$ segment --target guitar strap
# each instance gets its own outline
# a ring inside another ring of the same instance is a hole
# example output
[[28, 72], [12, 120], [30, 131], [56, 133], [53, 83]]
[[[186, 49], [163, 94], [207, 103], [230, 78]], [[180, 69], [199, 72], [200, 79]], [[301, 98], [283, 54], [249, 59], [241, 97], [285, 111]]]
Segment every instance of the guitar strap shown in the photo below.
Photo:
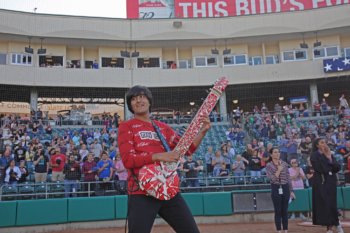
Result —
[[152, 121], [152, 124], [157, 134], [157, 135], [166, 151], [167, 152], [171, 151], [171, 150], [164, 137], [161, 132], [159, 128], [155, 123], [156, 122]]

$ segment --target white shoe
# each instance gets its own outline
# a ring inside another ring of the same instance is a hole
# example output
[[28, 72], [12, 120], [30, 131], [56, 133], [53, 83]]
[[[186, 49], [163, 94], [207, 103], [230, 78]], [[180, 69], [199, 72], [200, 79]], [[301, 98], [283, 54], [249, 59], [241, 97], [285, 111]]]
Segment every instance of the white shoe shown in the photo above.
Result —
[[304, 221], [308, 219], [306, 218], [301, 212], [299, 217], [303, 220], [304, 220]]
[[337, 232], [340, 233], [344, 233], [344, 232], [341, 225], [339, 224], [337, 227]]
[[333, 233], [333, 231], [331, 230], [327, 230], [327, 233]]
[[293, 212], [289, 219], [295, 219], [295, 214]]

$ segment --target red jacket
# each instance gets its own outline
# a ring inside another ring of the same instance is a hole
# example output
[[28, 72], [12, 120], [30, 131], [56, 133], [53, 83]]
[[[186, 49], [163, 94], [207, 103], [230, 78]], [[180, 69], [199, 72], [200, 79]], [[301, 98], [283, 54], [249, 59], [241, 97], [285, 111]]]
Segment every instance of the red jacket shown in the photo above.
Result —
[[[128, 188], [130, 194], [147, 194], [143, 191], [138, 189], [138, 187], [136, 183], [140, 168], [147, 164], [153, 163], [152, 159], [152, 155], [156, 153], [166, 152], [151, 123], [134, 118], [128, 121], [121, 123], [118, 130], [118, 144], [124, 166], [128, 169]], [[158, 121], [154, 121], [159, 127], [161, 132], [171, 149], [175, 147], [180, 138], [174, 131], [172, 128], [164, 123]], [[192, 144], [187, 154], [192, 154], [196, 149], [193, 144]]]

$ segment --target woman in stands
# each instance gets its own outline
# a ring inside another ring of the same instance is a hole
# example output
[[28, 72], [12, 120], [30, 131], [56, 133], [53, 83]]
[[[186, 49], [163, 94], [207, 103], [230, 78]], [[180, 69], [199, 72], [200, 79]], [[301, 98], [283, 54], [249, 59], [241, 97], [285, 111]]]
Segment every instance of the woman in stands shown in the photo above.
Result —
[[[149, 89], [143, 86], [134, 86], [127, 92], [126, 96], [128, 109], [134, 114], [134, 118], [120, 124], [118, 134], [118, 143], [124, 166], [128, 169], [128, 191], [129, 195], [128, 210], [128, 215], [129, 233], [150, 233], [157, 214], [167, 221], [174, 230], [179, 233], [195, 233], [200, 232], [190, 211], [180, 193], [177, 193], [171, 200], [160, 200], [147, 195], [145, 190], [141, 190], [138, 186], [138, 175], [140, 168], [145, 165], [157, 163], [161, 161], [166, 162], [177, 162], [180, 157], [177, 151], [173, 151], [166, 152], [157, 134], [150, 117], [150, 109], [152, 105], [152, 95]], [[171, 127], [159, 121], [153, 121], [169, 146], [173, 150], [179, 138]], [[198, 146], [210, 127], [210, 122], [208, 118], [201, 119], [202, 126], [198, 135], [194, 140], [188, 152], [193, 152]]]
[[336, 227], [338, 233], [343, 233], [343, 230], [339, 222], [338, 216], [337, 203], [337, 177], [336, 173], [340, 171], [340, 166], [332, 155], [332, 153], [325, 140], [321, 138], [317, 138], [313, 144], [313, 148], [310, 161], [314, 170], [313, 180], [312, 185], [312, 210], [313, 224], [318, 225], [327, 226], [327, 233], [333, 233], [332, 227]]
[[295, 196], [293, 191], [288, 169], [288, 164], [280, 159], [280, 152], [278, 148], [273, 148], [270, 150], [271, 162], [267, 163], [266, 170], [267, 176], [270, 180], [271, 186], [271, 195], [274, 207], [275, 215], [275, 224], [277, 232], [280, 233], [283, 227], [284, 232], [287, 233], [288, 231], [288, 204], [290, 198], [295, 199]]

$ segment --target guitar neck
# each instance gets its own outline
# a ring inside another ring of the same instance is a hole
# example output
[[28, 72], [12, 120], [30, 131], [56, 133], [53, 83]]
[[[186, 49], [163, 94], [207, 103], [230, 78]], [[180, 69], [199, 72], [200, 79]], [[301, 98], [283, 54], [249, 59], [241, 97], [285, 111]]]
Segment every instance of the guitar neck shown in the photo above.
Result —
[[179, 141], [179, 142], [175, 148], [175, 150], [179, 152], [181, 156], [185, 155], [185, 154], [188, 150], [190, 146], [193, 142], [195, 138], [198, 134], [202, 126], [200, 122], [201, 117], [208, 117], [211, 111], [212, 111], [220, 97], [222, 93], [225, 89], [228, 84], [228, 80], [227, 79], [223, 77], [215, 82], [214, 86], [211, 90], [193, 119], [184, 134]]

